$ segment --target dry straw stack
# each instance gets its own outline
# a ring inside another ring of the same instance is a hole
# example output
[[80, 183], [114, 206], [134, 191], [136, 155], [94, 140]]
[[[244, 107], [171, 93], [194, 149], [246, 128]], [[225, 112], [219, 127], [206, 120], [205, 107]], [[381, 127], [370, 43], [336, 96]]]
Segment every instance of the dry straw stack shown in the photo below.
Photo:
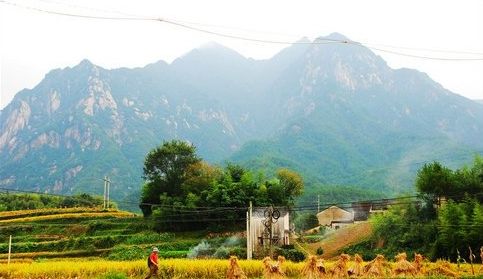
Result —
[[285, 275], [281, 266], [285, 260], [285, 258], [279, 256], [278, 261], [272, 261], [270, 257], [267, 257], [263, 259], [264, 273], [264, 278], [269, 279], [276, 279], [285, 278]]
[[385, 272], [386, 261], [384, 256], [380, 254], [378, 254], [375, 259], [367, 264], [364, 268], [364, 274], [369, 277], [380, 277], [384, 275], [385, 274], [384, 270]]
[[322, 278], [325, 276], [326, 272], [322, 259], [319, 259], [315, 256], [309, 256], [308, 260], [302, 270], [302, 275], [307, 279], [315, 279]]
[[416, 268], [407, 259], [407, 254], [404, 252], [395, 256], [396, 264], [395, 268], [394, 269], [394, 274], [398, 276], [398, 275], [402, 275], [406, 276], [411, 275], [413, 276], [416, 275]]
[[332, 268], [330, 270], [330, 275], [337, 278], [346, 277], [348, 273], [348, 269], [347, 264], [350, 259], [350, 256], [346, 254], [341, 254], [339, 257], [339, 258]]
[[355, 254], [354, 257], [354, 263], [352, 267], [350, 268], [348, 272], [350, 276], [361, 276], [364, 274], [363, 265], [363, 261], [362, 257], [358, 254]]
[[428, 275], [442, 275], [452, 277], [458, 277], [458, 273], [453, 270], [450, 263], [447, 261], [437, 261], [435, 267], [429, 270]]
[[236, 256], [231, 256], [229, 261], [230, 263], [230, 265], [227, 272], [227, 279], [247, 279], [247, 277], [243, 271], [240, 267], [238, 263], [238, 260]]
[[425, 271], [423, 265], [423, 256], [421, 254], [415, 253], [414, 261], [413, 266], [415, 267], [416, 275], [421, 275], [425, 273]]

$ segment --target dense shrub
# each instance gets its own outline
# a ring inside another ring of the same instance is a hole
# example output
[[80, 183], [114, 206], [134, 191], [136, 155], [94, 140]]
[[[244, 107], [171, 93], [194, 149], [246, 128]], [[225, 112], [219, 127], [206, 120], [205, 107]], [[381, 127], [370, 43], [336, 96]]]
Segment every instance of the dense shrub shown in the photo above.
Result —
[[275, 249], [275, 253], [278, 257], [278, 255], [283, 256], [288, 260], [295, 262], [300, 262], [305, 260], [305, 254], [302, 252], [296, 249], [291, 249], [277, 248]]

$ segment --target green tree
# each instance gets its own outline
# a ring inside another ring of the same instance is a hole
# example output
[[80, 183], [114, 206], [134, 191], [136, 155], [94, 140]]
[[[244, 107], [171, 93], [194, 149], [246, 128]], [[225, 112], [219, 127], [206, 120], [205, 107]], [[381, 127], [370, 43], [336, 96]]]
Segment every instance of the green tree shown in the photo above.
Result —
[[277, 173], [277, 177], [280, 181], [280, 185], [283, 191], [285, 201], [284, 202], [288, 205], [293, 205], [295, 198], [299, 196], [303, 193], [304, 183], [302, 177], [297, 173], [288, 169], [280, 169]]
[[305, 231], [316, 227], [319, 226], [319, 222], [317, 217], [316, 214], [310, 213], [302, 213], [297, 216], [294, 221], [295, 226], [298, 232], [299, 231]]
[[[456, 186], [458, 194], [462, 194], [475, 195], [477, 199], [481, 202], [483, 202], [483, 157], [479, 156], [476, 156], [473, 163], [471, 167], [466, 166], [462, 168], [455, 171], [454, 173]], [[452, 198], [457, 200], [461, 200], [465, 197], [463, 195]]]
[[418, 171], [416, 181], [416, 188], [427, 200], [431, 200], [441, 206], [441, 198], [449, 195], [456, 189], [455, 182], [452, 170], [448, 168], [443, 166], [438, 162], [434, 162], [429, 164], [426, 164]]
[[[183, 196], [182, 185], [186, 180], [189, 167], [193, 164], [200, 162], [201, 160], [196, 154], [196, 148], [192, 144], [179, 140], [173, 140], [164, 143], [149, 152], [145, 159], [143, 171], [146, 182], [143, 187], [142, 196], [142, 203], [159, 203], [160, 195], [164, 193], [171, 197], [181, 198]], [[141, 205], [144, 215], [150, 215], [152, 212], [150, 205]]]

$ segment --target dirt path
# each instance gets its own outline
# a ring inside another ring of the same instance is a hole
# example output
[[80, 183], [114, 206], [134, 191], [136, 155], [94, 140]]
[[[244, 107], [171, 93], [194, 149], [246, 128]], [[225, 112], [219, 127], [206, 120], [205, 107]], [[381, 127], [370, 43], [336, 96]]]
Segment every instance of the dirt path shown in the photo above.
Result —
[[344, 227], [332, 232], [329, 232], [326, 238], [319, 242], [310, 244], [308, 246], [309, 251], [315, 254], [316, 249], [320, 247], [324, 250], [323, 258], [329, 259], [339, 255], [339, 251], [343, 248], [361, 241], [368, 238], [372, 233], [372, 225], [368, 222], [363, 222]]

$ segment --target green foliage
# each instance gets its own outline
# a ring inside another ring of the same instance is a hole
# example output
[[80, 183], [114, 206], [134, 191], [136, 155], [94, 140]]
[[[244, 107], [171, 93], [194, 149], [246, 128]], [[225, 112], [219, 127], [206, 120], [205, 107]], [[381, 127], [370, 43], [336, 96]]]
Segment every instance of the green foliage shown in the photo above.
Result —
[[133, 246], [119, 245], [117, 246], [111, 250], [107, 258], [110, 260], [134, 260], [143, 259], [148, 256], [150, 252], [150, 248], [143, 248], [139, 246], [135, 245]]
[[[416, 186], [423, 198], [422, 203], [394, 206], [383, 215], [374, 216], [371, 220], [374, 225], [374, 234], [370, 240], [350, 248], [346, 251], [354, 253], [359, 252], [366, 258], [370, 258], [379, 253], [384, 253], [387, 257], [392, 257], [403, 249], [410, 254], [414, 252], [422, 253], [433, 259], [444, 258], [456, 260], [458, 249], [463, 258], [468, 258], [468, 245], [477, 251], [483, 241], [483, 211], [482, 196], [483, 192], [481, 188], [483, 184], [481, 157], [476, 157], [473, 166], [453, 171], [436, 162], [424, 165], [418, 173], [418, 177], [416, 181]], [[443, 202], [441, 197], [446, 197], [447, 201]]]
[[416, 189], [424, 195], [428, 195], [429, 200], [437, 201], [439, 204], [441, 198], [455, 192], [455, 184], [453, 172], [448, 168], [443, 166], [438, 162], [434, 162], [429, 164], [425, 164], [418, 172], [416, 182]]
[[[78, 195], [66, 197], [35, 194], [14, 194], [0, 193], [0, 211], [4, 211], [25, 210], [32, 209], [53, 208], [66, 207], [70, 208], [75, 207], [100, 207], [103, 203], [102, 198], [83, 193]], [[113, 204], [115, 208], [118, 205]]]
[[[195, 147], [183, 141], [177, 140], [174, 140], [164, 143], [149, 152], [145, 158], [143, 171], [146, 184], [144, 185], [141, 199], [143, 203], [160, 203], [159, 196], [163, 194], [170, 196], [176, 197], [180, 195], [182, 190], [181, 186], [186, 179], [187, 170], [191, 165], [200, 161], [195, 152]], [[151, 215], [151, 207], [147, 206], [140, 206], [146, 216]]]
[[96, 278], [99, 279], [125, 279], [130, 278], [127, 275], [121, 272], [109, 272], [107, 273], [102, 275]]
[[158, 254], [159, 257], [162, 258], [186, 258], [189, 251], [187, 250], [182, 250], [178, 251], [174, 250], [176, 251], [160, 251]]
[[136, 234], [129, 237], [125, 242], [126, 244], [130, 244], [132, 245], [137, 244], [150, 243], [154, 243], [165, 242], [174, 241], [174, 235], [170, 233], [157, 233], [152, 232], [148, 233]]
[[472, 195], [476, 195], [480, 202], [483, 202], [483, 197], [481, 193], [483, 192], [483, 157], [476, 156], [471, 167], [464, 167], [455, 171], [443, 166], [438, 162], [434, 162], [429, 164], [425, 164], [418, 172], [416, 183], [417, 190], [429, 200], [433, 199], [433, 202], [444, 197], [457, 201], [464, 200], [465, 194]]
[[279, 181], [279, 184], [283, 192], [282, 199], [282, 204], [293, 204], [295, 197], [299, 196], [303, 193], [304, 183], [302, 177], [297, 173], [288, 169], [284, 168], [277, 171], [277, 177]]
[[316, 251], [316, 255], [320, 255], [319, 256], [323, 255], [324, 251], [322, 247], [318, 247]]
[[302, 232], [319, 226], [319, 222], [317, 217], [315, 214], [311, 213], [303, 213], [297, 215], [294, 221], [295, 227], [297, 231], [302, 231]]
[[304, 261], [306, 257], [304, 253], [292, 247], [277, 247], [274, 252], [278, 257], [278, 255], [283, 256], [288, 260], [295, 262], [299, 262]]
[[251, 200], [255, 206], [292, 206], [296, 197], [302, 193], [304, 184], [300, 175], [287, 169], [278, 170], [277, 177], [266, 181], [262, 175], [255, 175], [238, 165], [228, 164], [224, 169], [212, 166], [196, 157], [194, 146], [178, 141], [164, 142], [164, 144], [150, 152], [146, 158], [144, 168], [146, 181], [143, 187], [142, 202], [158, 204], [158, 206], [142, 205], [141, 207], [145, 216], [152, 215], [156, 231], [176, 230], [180, 231], [208, 229], [215, 231], [224, 229], [228, 227], [235, 230], [241, 228], [245, 214], [245, 210], [202, 210], [211, 207], [233, 208], [246, 207]]

